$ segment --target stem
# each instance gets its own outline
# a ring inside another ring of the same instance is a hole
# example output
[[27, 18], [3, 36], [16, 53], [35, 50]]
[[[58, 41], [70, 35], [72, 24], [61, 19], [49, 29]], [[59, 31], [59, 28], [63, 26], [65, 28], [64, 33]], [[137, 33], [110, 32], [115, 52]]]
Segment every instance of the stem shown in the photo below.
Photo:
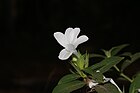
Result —
[[79, 74], [82, 78], [83, 78], [87, 77], [86, 73], [85, 75], [84, 72], [82, 72], [72, 61], [70, 62], [71, 64], [74, 68]]
[[119, 72], [120, 72], [119, 68], [115, 65], [114, 64], [114, 68]]
[[74, 50], [73, 54], [78, 57], [79, 57], [78, 54], [77, 50]]
[[123, 77], [132, 83], [134, 81], [131, 79], [123, 73], [122, 73], [119, 75]]
[[125, 79], [132, 83], [134, 81], [131, 79], [123, 73], [122, 73], [118, 67], [115, 65], [114, 64], [114, 68], [119, 72], [121, 72], [120, 74], [120, 76], [124, 77]]

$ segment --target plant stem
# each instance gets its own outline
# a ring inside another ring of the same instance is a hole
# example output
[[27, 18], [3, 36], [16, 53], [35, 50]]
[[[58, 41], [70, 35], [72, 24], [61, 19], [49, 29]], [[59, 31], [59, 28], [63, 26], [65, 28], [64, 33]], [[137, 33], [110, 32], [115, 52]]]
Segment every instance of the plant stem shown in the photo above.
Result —
[[123, 77], [132, 83], [134, 81], [131, 79], [123, 73], [122, 73], [119, 75]]
[[87, 77], [86, 73], [85, 75], [84, 72], [82, 72], [72, 61], [70, 62], [71, 64], [74, 68], [79, 74], [82, 78], [83, 78]]
[[114, 64], [114, 68], [119, 72], [120, 72], [120, 76], [124, 77], [125, 79], [132, 83], [134, 81], [131, 79], [123, 73], [121, 72], [119, 68], [115, 65]]
[[115, 65], [114, 64], [114, 68], [119, 72], [120, 72], [119, 68]]

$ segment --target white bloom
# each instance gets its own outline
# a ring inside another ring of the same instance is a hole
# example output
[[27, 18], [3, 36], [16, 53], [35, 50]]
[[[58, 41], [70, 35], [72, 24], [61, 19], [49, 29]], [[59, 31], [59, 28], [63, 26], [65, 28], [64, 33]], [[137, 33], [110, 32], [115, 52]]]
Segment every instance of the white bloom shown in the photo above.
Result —
[[60, 32], [55, 32], [54, 35], [55, 39], [59, 42], [58, 43], [64, 47], [64, 49], [60, 51], [59, 56], [58, 55], [59, 59], [64, 60], [68, 59], [72, 54], [76, 54], [77, 53], [76, 49], [78, 45], [88, 40], [88, 37], [85, 35], [83, 35], [77, 38], [77, 37], [80, 32], [80, 28], [73, 28], [75, 29], [71, 28], [67, 28], [65, 32], [65, 34], [64, 34]]

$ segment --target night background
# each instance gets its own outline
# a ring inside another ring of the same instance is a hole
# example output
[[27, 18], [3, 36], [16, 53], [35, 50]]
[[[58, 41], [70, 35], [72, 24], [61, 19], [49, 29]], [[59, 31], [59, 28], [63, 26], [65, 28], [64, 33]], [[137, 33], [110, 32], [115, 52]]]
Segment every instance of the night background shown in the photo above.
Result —
[[[50, 93], [61, 77], [69, 72], [69, 66], [67, 63], [68, 60], [62, 61], [58, 59], [58, 55], [60, 51], [63, 47], [59, 45], [53, 36], [53, 32], [65, 32], [66, 28], [71, 27], [79, 27], [81, 30], [80, 36], [83, 34], [88, 36], [89, 40], [81, 45], [78, 46], [78, 48], [82, 53], [86, 53], [86, 49], [89, 53], [97, 53], [102, 49], [110, 49], [111, 47], [127, 43], [131, 45], [125, 50], [133, 53], [140, 51], [140, 37], [139, 33], [140, 29], [139, 25], [140, 17], [139, 10], [140, 12], [140, 6], [139, 0], [77, 0], [0, 0], [0, 93]], [[140, 63], [137, 62], [125, 72], [129, 75], [133, 74], [140, 69]]]

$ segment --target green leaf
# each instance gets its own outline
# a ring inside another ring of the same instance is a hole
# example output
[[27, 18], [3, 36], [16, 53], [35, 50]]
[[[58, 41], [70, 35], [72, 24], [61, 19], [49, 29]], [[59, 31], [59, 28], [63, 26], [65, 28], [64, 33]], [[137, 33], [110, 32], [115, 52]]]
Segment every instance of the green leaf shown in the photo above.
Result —
[[77, 54], [78, 57], [73, 57], [72, 61], [75, 65], [75, 66], [79, 68], [79, 70], [83, 70], [85, 68], [89, 66], [89, 54], [85, 53], [86, 54], [82, 55], [78, 52], [78, 56]]
[[84, 59], [84, 55], [81, 55], [77, 60], [76, 62], [77, 66], [80, 70], [84, 69], [85, 62]]
[[70, 74], [66, 75], [59, 80], [58, 84], [67, 83], [75, 80], [81, 77], [79, 76], [81, 75], [73, 74]]
[[95, 73], [96, 71], [97, 70], [106, 64], [99, 62], [101, 63], [97, 63], [91, 66], [84, 69], [85, 72], [91, 75], [93, 75], [94, 71]]
[[130, 57], [132, 54], [129, 52], [125, 52], [119, 55], [122, 56], [126, 56]]
[[128, 60], [128, 59], [124, 61], [121, 67], [121, 71], [122, 71], [131, 64], [140, 58], [140, 52], [136, 53], [135, 54], [130, 56], [131, 60]]
[[71, 64], [81, 77], [85, 78], [87, 76], [82, 72], [83, 71], [79, 69], [76, 64], [74, 64], [71, 60]]
[[99, 85], [95, 86], [95, 91], [96, 89], [97, 93], [120, 93], [118, 89], [112, 84], [111, 83], [107, 83], [103, 85]]
[[129, 44], [124, 44], [122, 45], [116, 46], [111, 48], [109, 51], [111, 52], [111, 56], [113, 56], [120, 52], [123, 48], [127, 47]]
[[93, 53], [95, 54], [90, 54], [89, 57], [90, 58], [94, 57], [105, 58], [105, 56], [100, 54], [97, 54]]
[[54, 88], [52, 93], [69, 93], [73, 91], [83, 87], [85, 84], [84, 82], [77, 80], [74, 81], [61, 84], [58, 85]]
[[128, 67], [131, 63], [131, 61], [127, 59], [128, 60], [125, 60], [121, 66], [121, 71], [122, 73], [124, 69]]
[[94, 72], [92, 76], [92, 79], [99, 83], [103, 83], [104, 82], [103, 78], [103, 74], [100, 72]]
[[138, 89], [140, 89], [140, 72], [135, 78], [131, 84], [129, 89], [129, 93], [138, 93]]
[[[87, 72], [91, 74], [93, 70], [93, 71], [96, 72], [96, 70], [99, 70], [101, 73], [103, 73], [107, 71], [112, 67], [117, 64], [123, 59], [123, 57], [113, 56], [112, 57], [106, 58], [100, 62], [101, 62], [97, 63], [85, 69], [84, 69], [85, 72]], [[92, 70], [92, 71], [91, 70]]]
[[109, 49], [109, 51], [102, 49], [102, 50], [106, 56], [106, 57], [110, 58], [108, 57], [111, 57], [111, 51]]
[[85, 56], [85, 67], [83, 68], [87, 68], [89, 65], [89, 54], [86, 53]]
[[133, 56], [132, 54], [131, 61], [133, 62], [140, 58], [140, 52], [137, 53], [136, 52]]
[[106, 59], [103, 61], [107, 64], [105, 65], [98, 70], [102, 73], [105, 73], [107, 71], [115, 65], [119, 63], [122, 59], [125, 59], [122, 57], [113, 56], [111, 57]]
[[75, 63], [71, 61], [72, 62], [70, 62], [74, 69], [80, 74], [81, 72], [81, 70], [77, 67]]

